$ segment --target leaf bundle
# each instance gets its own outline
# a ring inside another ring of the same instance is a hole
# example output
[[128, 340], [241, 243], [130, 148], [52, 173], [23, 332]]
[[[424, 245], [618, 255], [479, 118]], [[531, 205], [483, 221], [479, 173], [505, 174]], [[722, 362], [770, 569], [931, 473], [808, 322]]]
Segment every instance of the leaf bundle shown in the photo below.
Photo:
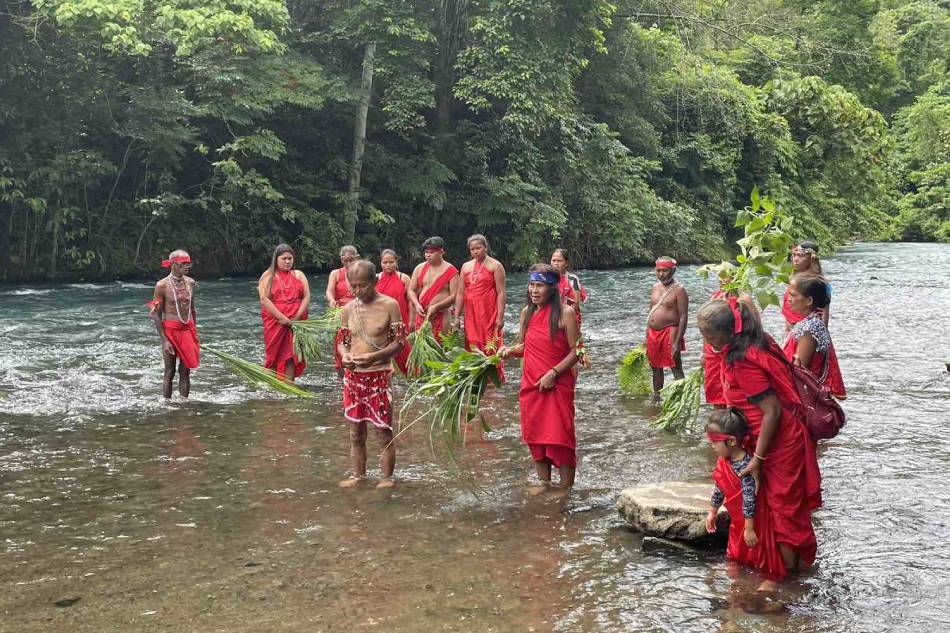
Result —
[[622, 392], [631, 396], [646, 395], [652, 391], [652, 373], [650, 369], [646, 349], [641, 345], [630, 350], [622, 359], [617, 368], [617, 379]]
[[[440, 435], [450, 452], [460, 445], [464, 445], [464, 426], [478, 415], [480, 399], [489, 381], [499, 386], [500, 380], [498, 368], [502, 360], [496, 355], [488, 356], [479, 350], [469, 351], [458, 349], [451, 361], [429, 361], [427, 372], [411, 384], [400, 412], [400, 434], [421, 420], [428, 419], [430, 426], [430, 443], [436, 435]], [[416, 402], [427, 400], [422, 412], [409, 422], [402, 424], [408, 413]], [[483, 429], [491, 430], [483, 420]]]
[[254, 385], [262, 385], [288, 395], [300, 397], [312, 397], [312, 393], [286, 380], [279, 377], [271, 370], [251, 362], [203, 345], [202, 349], [218, 357], [229, 370]]
[[315, 318], [304, 320], [293, 320], [290, 325], [294, 336], [294, 354], [310, 363], [327, 354], [332, 354], [336, 335], [342, 323], [342, 309], [338, 307], [328, 307], [324, 314]]
[[410, 352], [407, 359], [407, 373], [410, 378], [416, 378], [429, 371], [431, 363], [444, 362], [448, 360], [445, 351], [436, 338], [431, 323], [427, 319], [421, 326], [408, 335], [407, 340], [410, 347]]
[[652, 422], [652, 426], [659, 429], [674, 432], [688, 428], [697, 418], [700, 410], [701, 394], [703, 390], [705, 379], [704, 369], [701, 367], [688, 374], [685, 378], [674, 381], [663, 388], [661, 394], [663, 401], [660, 415]]

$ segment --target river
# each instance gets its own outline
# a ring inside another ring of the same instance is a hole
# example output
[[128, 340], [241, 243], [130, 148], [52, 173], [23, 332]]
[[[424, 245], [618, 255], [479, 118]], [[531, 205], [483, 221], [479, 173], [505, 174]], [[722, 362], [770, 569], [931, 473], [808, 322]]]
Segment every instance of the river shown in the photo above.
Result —
[[[158, 339], [144, 313], [151, 287], [140, 283], [0, 286], [0, 535], [0, 631], [248, 631], [524, 632], [533, 631], [737, 631], [862, 632], [950, 630], [950, 428], [950, 327], [950, 245], [863, 243], [846, 248], [823, 263], [835, 286], [831, 327], [849, 392], [847, 427], [820, 448], [825, 506], [814, 515], [820, 551], [814, 571], [785, 583], [774, 603], [755, 596], [756, 578], [713, 553], [641, 550], [641, 537], [625, 529], [612, 504], [621, 488], [638, 482], [708, 478], [714, 459], [699, 432], [674, 437], [649, 428], [652, 404], [620, 397], [613, 372], [619, 357], [642, 336], [650, 269], [581, 273], [592, 294], [583, 316], [594, 368], [581, 374], [577, 394], [579, 462], [577, 486], [567, 498], [528, 495], [532, 464], [519, 439], [516, 387], [511, 385], [485, 398], [493, 432], [471, 437], [457, 467], [431, 452], [426, 434], [417, 429], [399, 439], [396, 489], [338, 489], [349, 463], [338, 379], [328, 367], [312, 367], [301, 381], [317, 395], [311, 400], [287, 399], [244, 386], [206, 354], [187, 403], [161, 401]], [[202, 341], [247, 358], [260, 359], [263, 350], [254, 279], [201, 280], [196, 298]], [[687, 266], [677, 274], [693, 298], [692, 313], [713, 288]], [[523, 299], [524, 274], [510, 275], [509, 324]], [[692, 319], [688, 337], [687, 370], [697, 365], [700, 340]], [[765, 313], [770, 331], [781, 331], [775, 307]], [[319, 296], [326, 281], [323, 276], [310, 281]]]

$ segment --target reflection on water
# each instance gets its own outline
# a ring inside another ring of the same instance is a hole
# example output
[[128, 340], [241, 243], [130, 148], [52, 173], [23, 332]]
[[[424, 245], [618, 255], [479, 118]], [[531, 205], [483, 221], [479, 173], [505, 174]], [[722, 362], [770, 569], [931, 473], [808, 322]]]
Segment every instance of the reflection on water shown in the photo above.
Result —
[[[336, 485], [348, 467], [348, 447], [336, 379], [330, 371], [309, 372], [302, 381], [318, 395], [311, 401], [283, 399], [243, 386], [208, 358], [195, 375], [192, 402], [166, 404], [159, 399], [161, 363], [155, 334], [143, 313], [149, 286], [123, 283], [0, 289], [0, 520], [4, 547], [0, 554], [0, 631], [206, 630], [211, 631], [941, 631], [950, 628], [950, 558], [943, 545], [950, 536], [950, 495], [942, 494], [950, 468], [950, 441], [944, 427], [950, 415], [950, 378], [942, 364], [950, 358], [946, 314], [950, 301], [950, 246], [865, 244], [847, 249], [825, 265], [835, 284], [832, 329], [849, 389], [849, 425], [821, 451], [826, 506], [816, 516], [820, 550], [815, 572], [787, 583], [776, 602], [754, 594], [757, 578], [714, 553], [641, 549], [640, 537], [623, 528], [611, 506], [619, 488], [642, 481], [707, 478], [712, 462], [698, 434], [677, 437], [656, 433], [646, 423], [654, 407], [618, 397], [612, 369], [629, 346], [642, 338], [649, 270], [586, 273], [592, 297], [584, 316], [594, 366], [578, 384], [578, 488], [567, 498], [527, 495], [532, 467], [519, 438], [514, 385], [486, 398], [492, 433], [471, 432], [456, 474], [444, 458], [433, 459], [426, 431], [417, 427], [398, 439], [397, 489], [341, 491]], [[249, 359], [261, 356], [259, 319], [252, 280], [202, 281], [197, 298], [203, 340]], [[696, 307], [710, 290], [688, 267], [680, 272]], [[695, 366], [700, 348], [697, 331], [690, 328], [686, 366]], [[766, 318], [773, 333], [781, 328], [773, 308]], [[54, 606], [63, 598], [80, 598], [70, 606]]]

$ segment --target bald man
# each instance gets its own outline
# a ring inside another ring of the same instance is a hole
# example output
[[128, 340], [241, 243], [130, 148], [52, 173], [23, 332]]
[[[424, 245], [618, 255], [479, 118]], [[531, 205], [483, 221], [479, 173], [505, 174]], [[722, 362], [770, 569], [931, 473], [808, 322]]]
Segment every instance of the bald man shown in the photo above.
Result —
[[194, 298], [196, 281], [188, 276], [191, 268], [191, 257], [185, 250], [174, 250], [161, 265], [170, 270], [169, 274], [156, 284], [152, 302], [148, 302], [151, 317], [161, 340], [161, 346], [164, 363], [163, 394], [166, 399], [171, 398], [173, 383], [177, 367], [179, 379], [179, 393], [183, 399], [187, 399], [190, 392], [190, 370], [199, 367], [200, 345], [196, 331]]

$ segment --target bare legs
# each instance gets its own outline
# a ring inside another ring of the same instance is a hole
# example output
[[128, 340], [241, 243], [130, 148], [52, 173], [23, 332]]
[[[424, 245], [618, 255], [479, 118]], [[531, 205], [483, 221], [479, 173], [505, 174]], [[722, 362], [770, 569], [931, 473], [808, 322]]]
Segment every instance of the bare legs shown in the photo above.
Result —
[[[172, 394], [173, 384], [176, 371], [176, 363], [178, 360], [176, 356], [163, 353], [164, 366], [163, 377], [163, 397], [170, 400]], [[179, 388], [179, 393], [183, 399], [188, 399], [190, 392], [190, 369], [184, 366], [183, 362], [178, 362]]]
[[[364, 420], [357, 423], [350, 423], [350, 452], [353, 469], [353, 476], [340, 482], [340, 487], [353, 487], [366, 476], [367, 451], [366, 447], [367, 433], [367, 424]], [[376, 488], [388, 488], [394, 485], [393, 475], [395, 466], [396, 454], [392, 430], [374, 427], [381, 450], [380, 463], [383, 476]]]
[[[550, 459], [546, 458], [539, 461], [535, 461], [536, 470], [537, 474], [543, 485], [547, 485], [551, 484], [552, 468], [553, 464]], [[560, 478], [560, 482], [559, 486], [566, 489], [572, 487], [574, 483], [576, 468], [565, 464], [558, 467]]]
[[[664, 368], [651, 367], [652, 373], [653, 395], [654, 400], [658, 401], [660, 398], [660, 392], [664, 385]], [[676, 380], [684, 379], [685, 375], [683, 369], [681, 357], [678, 353], [675, 357], [676, 364], [671, 369], [675, 381]]]

